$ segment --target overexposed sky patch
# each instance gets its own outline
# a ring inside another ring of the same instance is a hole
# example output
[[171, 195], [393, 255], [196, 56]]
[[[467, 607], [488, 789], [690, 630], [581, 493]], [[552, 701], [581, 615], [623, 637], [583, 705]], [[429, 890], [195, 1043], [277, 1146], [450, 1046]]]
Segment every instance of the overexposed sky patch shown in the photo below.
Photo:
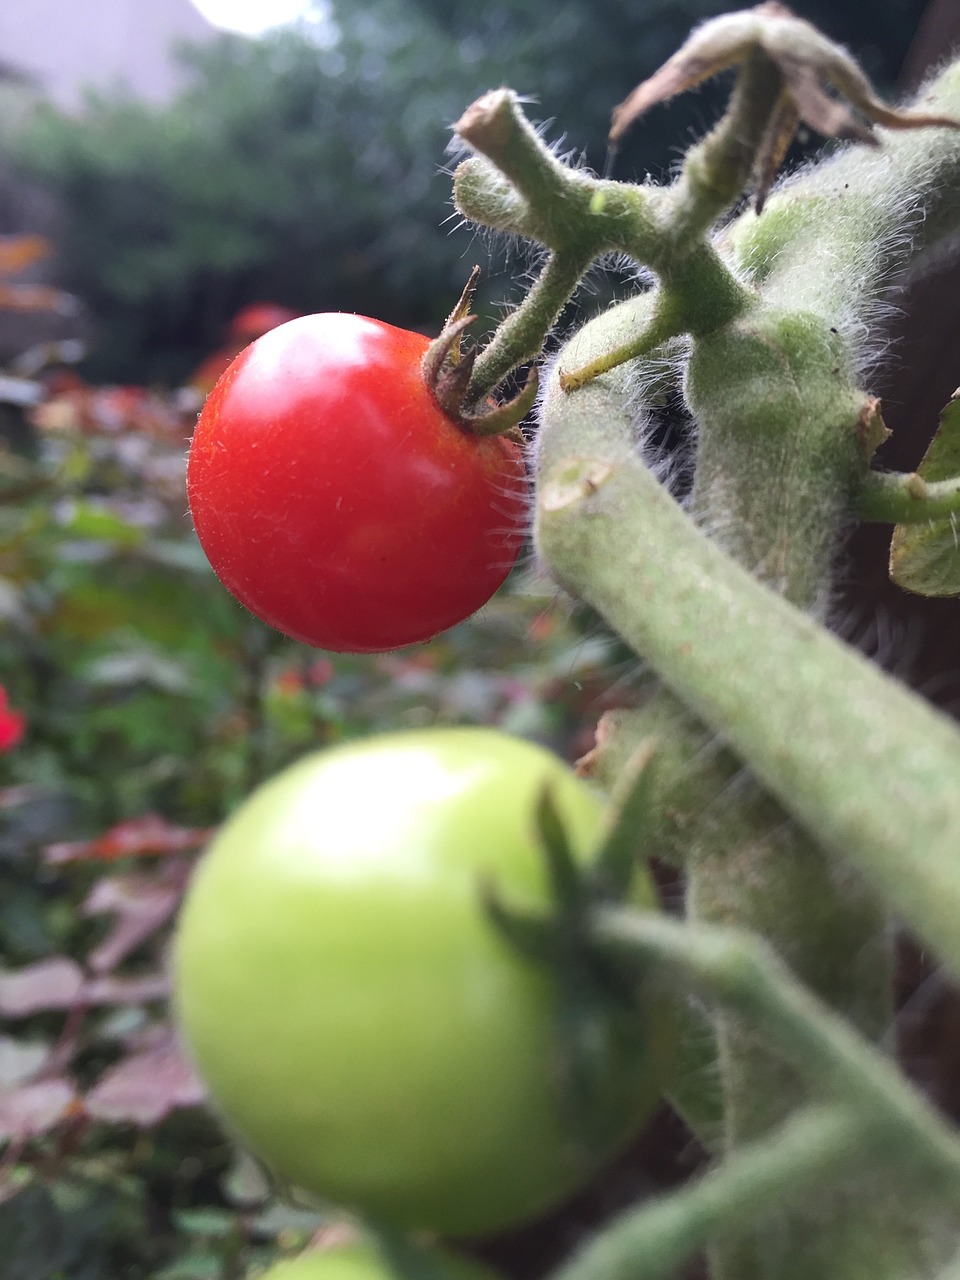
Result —
[[251, 36], [256, 36], [275, 28], [314, 14], [317, 7], [312, 0], [192, 0], [195, 6], [211, 24], [219, 28]]

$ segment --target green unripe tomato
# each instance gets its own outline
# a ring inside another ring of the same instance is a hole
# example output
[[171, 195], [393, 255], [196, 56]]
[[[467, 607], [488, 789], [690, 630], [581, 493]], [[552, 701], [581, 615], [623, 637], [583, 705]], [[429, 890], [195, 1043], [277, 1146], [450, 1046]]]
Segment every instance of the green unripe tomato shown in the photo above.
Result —
[[[438, 729], [388, 735], [312, 754], [257, 790], [220, 831], [198, 869], [180, 920], [175, 950], [176, 1004], [188, 1048], [226, 1122], [282, 1179], [311, 1193], [401, 1226], [449, 1234], [487, 1233], [540, 1212], [573, 1191], [638, 1128], [656, 1100], [669, 1036], [659, 1009], [638, 1018], [594, 1018], [591, 1057], [600, 1092], [586, 1142], [562, 1084], [557, 982], [547, 966], [521, 955], [499, 932], [483, 906], [482, 883], [495, 884], [507, 903], [543, 911], [551, 902], [538, 841], [534, 808], [548, 784], [578, 859], [588, 859], [603, 825], [600, 802], [563, 762], [537, 746], [485, 729]], [[633, 897], [651, 906], [655, 895], [646, 871], [639, 870]]]

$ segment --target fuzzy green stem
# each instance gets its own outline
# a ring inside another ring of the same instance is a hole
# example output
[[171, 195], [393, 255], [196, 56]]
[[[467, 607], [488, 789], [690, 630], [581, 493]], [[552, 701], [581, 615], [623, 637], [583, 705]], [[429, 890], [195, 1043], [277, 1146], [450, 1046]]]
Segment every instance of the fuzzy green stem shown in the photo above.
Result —
[[643, 261], [656, 252], [663, 236], [659, 225], [666, 198], [658, 189], [597, 179], [587, 171], [571, 169], [556, 158], [522, 113], [516, 94], [504, 88], [486, 94], [468, 109], [454, 127], [461, 138], [495, 165], [494, 175], [465, 162], [466, 185], [455, 179], [456, 202], [464, 215], [496, 228], [500, 226], [497, 203], [504, 203], [505, 229], [512, 230], [517, 216], [522, 216], [525, 233], [553, 251], [590, 260], [629, 237], [637, 243]]
[[859, 512], [862, 518], [871, 521], [893, 523], [919, 523], [960, 515], [960, 478], [927, 483], [918, 473], [888, 473], [872, 471], [867, 473], [859, 501]]
[[720, 1004], [760, 1027], [817, 1087], [844, 1104], [884, 1145], [888, 1160], [909, 1165], [912, 1175], [947, 1193], [960, 1211], [960, 1137], [948, 1129], [939, 1115], [904, 1080], [894, 1065], [853, 1031], [848, 1024], [797, 982], [772, 950], [758, 938], [735, 929], [683, 924], [667, 917], [611, 907], [594, 912], [592, 934], [602, 945], [666, 966], [687, 988]]
[[[542, 471], [536, 528], [539, 546], [560, 581], [597, 610], [709, 727], [723, 735], [774, 796], [829, 850], [855, 864], [956, 974], [960, 975], [960, 865], [956, 856], [956, 834], [960, 829], [960, 735], [951, 723], [757, 582], [703, 535], [650, 474], [610, 415], [610, 396], [602, 378], [568, 398], [553, 381], [547, 391], [541, 447]], [[576, 415], [562, 407], [576, 400]]]
[[846, 1108], [822, 1106], [799, 1113], [768, 1138], [745, 1147], [712, 1172], [674, 1194], [621, 1216], [553, 1275], [552, 1280], [662, 1280], [719, 1236], [731, 1237], [774, 1212], [797, 1195], [830, 1181], [870, 1158], [870, 1149], [864, 1146], [864, 1125]]
[[[556, 318], [593, 260], [605, 252], [619, 250], [662, 274], [664, 284], [656, 326], [648, 335], [631, 335], [629, 351], [614, 360], [629, 359], [639, 344], [646, 349], [682, 332], [710, 332], [742, 312], [753, 302], [753, 295], [703, 239], [701, 226], [708, 204], [715, 212], [716, 182], [730, 184], [729, 157], [720, 144], [708, 146], [686, 182], [670, 193], [597, 179], [590, 174], [565, 167], [550, 152], [520, 110], [515, 94], [499, 89], [484, 96], [470, 107], [455, 127], [462, 138], [487, 159], [481, 163], [467, 161], [456, 171], [455, 190], [459, 210], [470, 219], [537, 239], [551, 251], [544, 269], [522, 304], [503, 323], [476, 362], [469, 390], [470, 401], [477, 402], [523, 361], [535, 358]], [[693, 180], [702, 170], [711, 175], [709, 182]], [[681, 238], [680, 228], [690, 222], [687, 234]]]
[[761, 50], [753, 50], [742, 65], [725, 115], [712, 132], [687, 153], [679, 179], [672, 191], [673, 208], [670, 225], [674, 252], [682, 254], [703, 239], [720, 217], [742, 194], [752, 174], [760, 148], [781, 94], [783, 79], [777, 68]]
[[[688, 913], [695, 918], [738, 925], [760, 921], [775, 924], [774, 941], [779, 954], [808, 986], [870, 1040], [879, 1040], [888, 1030], [892, 1016], [889, 940], [884, 906], [859, 874], [813, 847], [808, 837], [744, 770], [743, 764], [662, 687], [647, 690], [640, 707], [611, 713], [599, 725], [597, 750], [589, 761], [590, 777], [610, 789], [640, 742], [657, 741], [649, 792], [650, 816], [643, 826], [645, 854], [687, 867]], [[684, 1028], [684, 1065], [670, 1082], [670, 1098], [707, 1148], [729, 1147], [766, 1132], [809, 1095], [806, 1085], [786, 1062], [772, 1058], [755, 1035], [744, 1037], [721, 1014], [718, 1018], [726, 1095], [718, 1112], [719, 1072], [708, 1061], [710, 1035], [702, 1022]], [[751, 1069], [731, 1076], [731, 1047], [738, 1038]]]
[[646, 356], [679, 333], [674, 317], [664, 314], [662, 309], [654, 314], [646, 327], [622, 344], [611, 348], [576, 368], [570, 369], [560, 368], [560, 383], [564, 391], [571, 392], [630, 361]]
[[481, 401], [498, 383], [523, 362], [535, 359], [540, 353], [544, 338], [579, 282], [588, 263], [582, 259], [558, 254], [551, 254], [537, 280], [519, 307], [502, 322], [491, 341], [478, 356], [472, 374], [467, 398], [474, 403]]
[[573, 391], [599, 376], [633, 360], [643, 357], [672, 338], [687, 333], [705, 337], [747, 312], [756, 302], [755, 294], [742, 286], [710, 245], [701, 244], [688, 252], [681, 260], [664, 262], [662, 287], [650, 296], [653, 301], [648, 321], [624, 342], [614, 346], [608, 346], [596, 357], [576, 369], [563, 369], [561, 383], [565, 391]]
[[556, 158], [540, 138], [521, 110], [516, 95], [507, 89], [498, 89], [485, 94], [470, 106], [454, 126], [455, 132], [475, 151], [488, 157], [535, 211], [554, 210], [553, 235], [546, 243], [556, 248], [556, 242], [565, 240], [567, 229], [567, 199], [571, 182], [571, 171]]

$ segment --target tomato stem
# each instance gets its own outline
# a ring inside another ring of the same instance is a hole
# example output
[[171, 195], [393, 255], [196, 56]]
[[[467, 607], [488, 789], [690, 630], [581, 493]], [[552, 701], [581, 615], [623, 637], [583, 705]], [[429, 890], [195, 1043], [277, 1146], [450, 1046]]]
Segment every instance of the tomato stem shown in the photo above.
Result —
[[719, 1168], [671, 1195], [621, 1215], [553, 1275], [550, 1280], [606, 1280], [627, 1275], [632, 1280], [658, 1280], [672, 1275], [685, 1263], [695, 1258], [715, 1237], [734, 1238], [758, 1221], [777, 1212], [783, 1204], [868, 1162], [873, 1148], [863, 1146], [864, 1127], [846, 1107], [822, 1106], [807, 1108], [787, 1121], [770, 1137], [745, 1146]]
[[864, 520], [888, 523], [923, 523], [931, 520], [960, 515], [960, 478], [931, 482], [924, 481], [917, 473], [903, 473], [871, 471], [866, 475], [859, 501], [859, 513]]
[[960, 1138], [943, 1125], [937, 1113], [904, 1079], [889, 1060], [854, 1031], [845, 1020], [815, 998], [787, 969], [767, 944], [745, 931], [702, 924], [690, 925], [657, 915], [613, 907], [596, 910], [592, 922], [595, 939], [620, 954], [632, 954], [643, 963], [644, 981], [651, 961], [659, 963], [689, 990], [739, 1014], [764, 1031], [817, 1087], [831, 1096], [876, 1135], [891, 1163], [907, 1162], [913, 1175], [955, 1197], [960, 1193]]

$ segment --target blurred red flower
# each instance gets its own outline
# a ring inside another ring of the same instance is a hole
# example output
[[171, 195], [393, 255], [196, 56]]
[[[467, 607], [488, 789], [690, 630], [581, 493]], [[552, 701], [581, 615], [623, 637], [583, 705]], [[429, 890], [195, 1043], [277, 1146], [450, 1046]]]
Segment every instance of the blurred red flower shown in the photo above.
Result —
[[26, 717], [21, 714], [10, 709], [6, 689], [0, 684], [0, 752], [9, 750], [17, 746], [23, 735], [26, 725]]

